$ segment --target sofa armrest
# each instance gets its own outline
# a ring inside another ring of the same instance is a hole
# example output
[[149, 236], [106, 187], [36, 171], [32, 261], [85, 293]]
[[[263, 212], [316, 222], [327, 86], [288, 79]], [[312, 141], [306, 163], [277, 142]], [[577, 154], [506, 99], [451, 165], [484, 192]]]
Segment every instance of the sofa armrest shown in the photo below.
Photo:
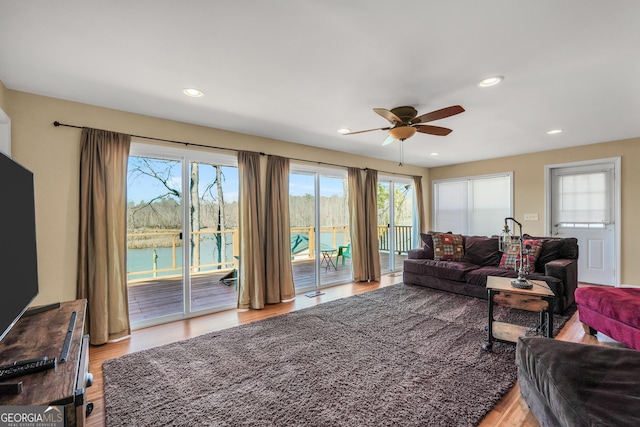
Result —
[[578, 286], [577, 273], [577, 259], [556, 259], [545, 264], [545, 275], [557, 278], [563, 281], [566, 291], [566, 301], [567, 307], [575, 302], [574, 293]]
[[408, 259], [429, 259], [429, 258], [424, 248], [415, 248], [417, 249], [413, 249], [409, 250], [408, 255]]

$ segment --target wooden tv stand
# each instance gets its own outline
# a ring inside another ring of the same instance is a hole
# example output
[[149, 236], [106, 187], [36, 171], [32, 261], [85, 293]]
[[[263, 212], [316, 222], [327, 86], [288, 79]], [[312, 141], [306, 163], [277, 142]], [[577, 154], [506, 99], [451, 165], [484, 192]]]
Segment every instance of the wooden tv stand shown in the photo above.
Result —
[[[65, 417], [65, 426], [84, 426], [85, 417], [92, 405], [86, 401], [86, 387], [91, 386], [92, 376], [88, 373], [89, 365], [88, 355], [89, 343], [88, 335], [84, 335], [84, 327], [86, 311], [86, 299], [60, 303], [60, 308], [55, 308], [21, 318], [0, 343], [0, 366], [16, 361], [46, 356], [50, 359], [58, 358], [57, 368], [21, 376], [2, 381], [2, 383], [22, 383], [22, 391], [17, 394], [0, 393], [0, 406], [37, 406], [58, 405], [64, 407]], [[68, 357], [67, 362], [61, 362], [61, 352], [69, 329], [72, 312], [76, 312], [75, 324], [70, 333]]]

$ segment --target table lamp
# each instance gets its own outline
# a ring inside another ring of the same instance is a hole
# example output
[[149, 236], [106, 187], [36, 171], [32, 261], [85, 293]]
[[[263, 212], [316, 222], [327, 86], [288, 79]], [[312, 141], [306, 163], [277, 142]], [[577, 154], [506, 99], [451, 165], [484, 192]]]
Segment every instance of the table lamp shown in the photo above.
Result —
[[[510, 216], [504, 219], [504, 227], [499, 240], [499, 248], [500, 252], [505, 253], [516, 245], [518, 248], [518, 257], [514, 265], [515, 270], [518, 272], [518, 278], [511, 280], [511, 286], [521, 289], [531, 289], [533, 286], [532, 282], [526, 279], [525, 274], [529, 267], [524, 265], [528, 263], [528, 255], [525, 260], [523, 253], [523, 245], [522, 224]], [[514, 236], [509, 228], [508, 221], [511, 221], [519, 226], [519, 237]]]

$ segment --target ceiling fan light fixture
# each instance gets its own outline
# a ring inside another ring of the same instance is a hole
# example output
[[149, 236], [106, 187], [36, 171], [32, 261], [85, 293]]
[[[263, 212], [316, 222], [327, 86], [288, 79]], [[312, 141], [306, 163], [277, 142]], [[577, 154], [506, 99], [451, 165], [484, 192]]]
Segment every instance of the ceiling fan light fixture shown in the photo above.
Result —
[[391, 135], [394, 139], [402, 141], [411, 137], [416, 133], [416, 128], [411, 126], [399, 126], [389, 130], [389, 135]]
[[341, 134], [346, 134], [351, 132], [351, 129], [347, 128], [340, 128], [342, 129], [338, 129], [337, 132]]
[[197, 89], [193, 88], [186, 88], [182, 91], [184, 95], [191, 97], [195, 97], [195, 98], [204, 96], [204, 93], [201, 91]]
[[501, 76], [492, 76], [494, 77], [489, 77], [484, 79], [478, 83], [479, 88], [480, 87], [488, 87], [496, 85], [500, 83], [505, 78]]

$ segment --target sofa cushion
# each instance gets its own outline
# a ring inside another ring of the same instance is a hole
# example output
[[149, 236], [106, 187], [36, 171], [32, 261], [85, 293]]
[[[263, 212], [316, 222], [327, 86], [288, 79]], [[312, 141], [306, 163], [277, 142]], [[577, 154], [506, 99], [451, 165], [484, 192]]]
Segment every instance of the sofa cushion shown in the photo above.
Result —
[[415, 248], [417, 249], [413, 249], [409, 250], [408, 255], [407, 254], [408, 259], [433, 259], [431, 258], [433, 257], [429, 258], [425, 249], [423, 248]]
[[426, 259], [433, 259], [434, 257], [434, 249], [432, 235], [431, 233], [420, 233], [421, 239], [424, 245], [423, 247], [425, 254]]
[[464, 244], [462, 235], [458, 234], [436, 233], [432, 235], [434, 250], [434, 260], [439, 261], [445, 260], [450, 261], [464, 261]]
[[541, 239], [541, 248], [540, 253], [535, 263], [535, 271], [544, 273], [545, 269], [545, 265], [550, 261], [561, 258], [564, 248], [565, 243], [564, 239], [550, 238], [552, 239]]
[[[525, 386], [520, 388], [524, 398], [532, 408], [536, 416], [542, 421], [546, 419], [539, 409], [547, 409], [555, 419], [550, 425], [545, 421], [543, 425], [583, 426], [627, 426], [640, 425], [640, 412], [637, 407], [640, 400], [640, 382], [636, 380], [640, 374], [640, 352], [634, 350], [583, 344], [538, 337], [524, 337], [519, 339], [516, 348], [516, 365], [518, 369], [518, 380]], [[531, 405], [532, 399], [538, 399], [547, 408], [542, 408], [538, 405]]]
[[461, 282], [465, 282], [465, 278], [468, 272], [478, 268], [478, 266], [464, 261], [440, 261], [425, 259], [412, 259], [404, 261], [404, 270], [412, 273], [455, 281]]
[[468, 272], [465, 281], [470, 284], [483, 287], [486, 287], [487, 277], [492, 276], [516, 278], [518, 273], [513, 270], [509, 270], [495, 266], [484, 266], [477, 269]]
[[578, 259], [579, 254], [577, 238], [569, 237], [564, 238], [536, 237], [531, 236], [525, 233], [523, 236], [524, 239], [541, 240], [559, 240], [563, 242], [563, 244], [558, 257], [554, 258]]
[[481, 266], [496, 266], [499, 264], [501, 257], [498, 246], [498, 237], [468, 236], [465, 240], [465, 252], [464, 259], [469, 262]]

